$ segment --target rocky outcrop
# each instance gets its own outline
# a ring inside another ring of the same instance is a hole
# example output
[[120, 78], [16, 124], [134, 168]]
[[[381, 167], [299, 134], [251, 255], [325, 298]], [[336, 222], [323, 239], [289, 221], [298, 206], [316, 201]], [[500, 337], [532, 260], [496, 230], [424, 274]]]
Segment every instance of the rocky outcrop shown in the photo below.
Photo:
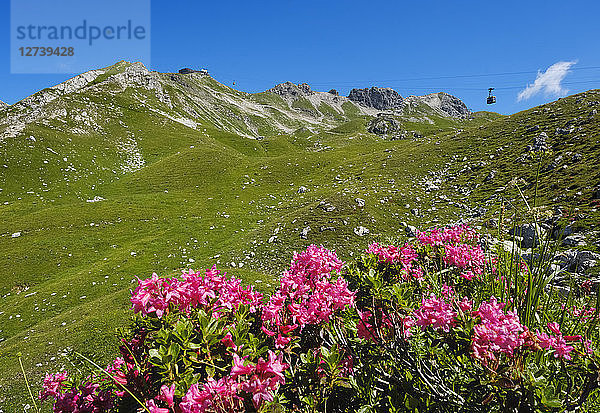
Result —
[[330, 89], [328, 93], [333, 95], [335, 96], [339, 96], [339, 94], [337, 90], [335, 89]]
[[441, 115], [447, 117], [460, 118], [464, 119], [470, 117], [472, 112], [468, 108], [461, 100], [456, 97], [444, 92], [440, 92], [427, 95], [406, 98], [410, 101], [418, 101], [427, 105]]
[[[4, 126], [6, 130], [0, 135], [0, 139], [18, 136], [25, 128], [29, 124], [45, 119], [59, 118], [63, 120], [67, 113], [61, 98], [67, 95], [105, 90], [107, 85], [111, 85], [111, 93], [117, 93], [128, 88], [136, 88], [154, 91], [158, 100], [172, 108], [172, 104], [169, 95], [163, 88], [158, 73], [149, 71], [141, 62], [131, 63], [122, 61], [108, 68], [89, 71], [74, 77], [64, 82], [49, 88], [44, 89], [14, 104], [4, 123], [0, 122], [0, 128]], [[83, 119], [74, 119], [77, 121], [88, 122], [91, 117], [91, 112], [83, 114]], [[116, 72], [98, 82], [98, 77], [112, 71]], [[100, 116], [98, 111], [94, 112]]]
[[194, 69], [189, 68], [185, 67], [187, 68], [183, 68], [178, 71], [179, 74], [186, 74], [199, 73], [203, 75], [207, 75], [209, 74], [207, 69], [196, 70]]
[[527, 146], [527, 151], [532, 152], [544, 152], [549, 150], [550, 148], [548, 142], [548, 136], [545, 132], [541, 132], [539, 135], [534, 138], [531, 144]]
[[368, 132], [375, 134], [384, 136], [397, 133], [401, 131], [401, 124], [397, 120], [390, 116], [387, 116], [383, 114], [379, 114], [377, 117], [372, 119], [369, 123], [367, 128]]
[[347, 97], [351, 100], [364, 106], [375, 108], [381, 110], [388, 110], [401, 109], [402, 107], [403, 99], [398, 92], [390, 88], [386, 88], [370, 87], [372, 88], [356, 89], [352, 89]]
[[8, 107], [9, 105], [5, 103], [2, 101], [0, 101], [0, 110], [2, 110]]
[[267, 91], [273, 93], [280, 95], [284, 98], [290, 98], [294, 99], [300, 97], [308, 96], [314, 94], [309, 85], [305, 83], [299, 84], [295, 84], [289, 81], [284, 83], [279, 84], [272, 88]]
[[534, 223], [528, 223], [520, 226], [512, 228], [508, 233], [515, 236], [522, 237], [521, 248], [530, 248], [538, 246], [540, 242], [546, 239], [547, 231], [539, 225]]

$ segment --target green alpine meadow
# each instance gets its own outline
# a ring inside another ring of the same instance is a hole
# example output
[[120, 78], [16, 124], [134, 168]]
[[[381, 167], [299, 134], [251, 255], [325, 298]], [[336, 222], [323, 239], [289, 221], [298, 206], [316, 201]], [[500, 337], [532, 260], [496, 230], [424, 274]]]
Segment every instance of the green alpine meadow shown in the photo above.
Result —
[[122, 62], [87, 72], [7, 106], [0, 103], [0, 412], [122, 412], [179, 413], [252, 411], [271, 412], [488, 412], [599, 411], [600, 407], [600, 89], [592, 89], [509, 115], [471, 110], [459, 98], [443, 92], [408, 97], [386, 87], [354, 88], [344, 97], [337, 90], [315, 91], [309, 84], [285, 82], [259, 93], [245, 93], [219, 82], [206, 70], [150, 71], [140, 62]]

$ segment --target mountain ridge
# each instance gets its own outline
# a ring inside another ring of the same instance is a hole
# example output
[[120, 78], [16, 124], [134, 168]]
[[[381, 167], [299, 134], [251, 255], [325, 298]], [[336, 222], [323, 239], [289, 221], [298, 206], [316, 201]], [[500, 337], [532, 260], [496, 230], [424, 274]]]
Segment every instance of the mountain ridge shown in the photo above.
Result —
[[[312, 91], [308, 84], [295, 85], [290, 82], [280, 84], [266, 91], [253, 94], [237, 91], [219, 83], [206, 74], [198, 72], [182, 74], [176, 73], [162, 73], [150, 71], [142, 64], [122, 61], [112, 66], [83, 73], [57, 85], [38, 92], [14, 104], [7, 113], [5, 119], [0, 119], [0, 130], [4, 127], [3, 137], [14, 137], [21, 133], [28, 124], [64, 115], [64, 111], [59, 102], [53, 109], [51, 104], [57, 99], [84, 93], [97, 94], [107, 90], [113, 94], [137, 87], [154, 92], [157, 105], [150, 109], [158, 113], [176, 111], [165, 116], [177, 119], [189, 126], [197, 124], [196, 117], [223, 129], [249, 138], [291, 132], [299, 127], [324, 123], [331, 127], [340, 125], [340, 121], [349, 120], [357, 115], [375, 116], [380, 111], [391, 111], [401, 115], [404, 107], [401, 97], [391, 106], [378, 104], [376, 99], [368, 97], [370, 93], [393, 93], [396, 98], [401, 95], [391, 89], [372, 88], [364, 91], [365, 99], [351, 98], [357, 89], [353, 89], [348, 98], [325, 92]], [[438, 93], [419, 97], [411, 96], [405, 101], [413, 106], [421, 105], [423, 109], [441, 116], [465, 118], [471, 113], [459, 99], [445, 93]], [[228, 123], [220, 116], [215, 116], [215, 112], [222, 114], [228, 111], [234, 114]], [[284, 102], [268, 98], [270, 94], [278, 95]], [[173, 101], [178, 101], [180, 106], [174, 107]]]

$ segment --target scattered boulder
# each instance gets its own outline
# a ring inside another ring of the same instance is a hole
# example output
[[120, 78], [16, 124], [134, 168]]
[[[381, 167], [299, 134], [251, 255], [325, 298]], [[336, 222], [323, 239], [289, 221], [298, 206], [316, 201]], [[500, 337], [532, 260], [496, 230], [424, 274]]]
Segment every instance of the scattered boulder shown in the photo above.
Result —
[[600, 260], [600, 254], [589, 251], [578, 251], [575, 260], [576, 267], [575, 270], [579, 272], [581, 271], [585, 272], [596, 265], [598, 260]]
[[574, 234], [567, 236], [563, 239], [562, 244], [568, 246], [583, 246], [587, 245], [586, 241], [586, 237], [582, 234]]
[[532, 144], [527, 147], [527, 151], [532, 152], [542, 152], [547, 151], [551, 148], [550, 147], [548, 143], [547, 144], [548, 136], [545, 132], [541, 132], [538, 136], [535, 137], [532, 143]]
[[336, 209], [335, 206], [332, 205], [323, 201], [321, 201], [318, 207], [326, 212], [332, 212]]
[[368, 132], [379, 135], [385, 135], [394, 134], [401, 131], [401, 125], [397, 120], [390, 116], [386, 116], [380, 113], [377, 117], [373, 118], [369, 123], [367, 128]]
[[308, 235], [308, 234], [311, 230], [311, 228], [312, 227], [308, 226], [301, 231], [300, 236], [303, 239], [307, 239]]
[[554, 258], [554, 262], [561, 266], [562, 270], [574, 273], [586, 272], [591, 268], [595, 266], [600, 259], [600, 254], [589, 251], [566, 250], [560, 253]]
[[297, 191], [297, 193], [302, 194], [308, 192], [308, 189], [304, 186], [300, 186]]
[[519, 242], [514, 242], [511, 240], [507, 240], [501, 241], [491, 235], [483, 236], [481, 241], [484, 248], [489, 251], [494, 250], [499, 246], [503, 250], [510, 253], [514, 254], [516, 256], [522, 256], [523, 252], [519, 246]]
[[355, 227], [353, 231], [357, 236], [361, 237], [369, 234], [370, 230], [362, 226], [358, 226], [360, 227]]
[[355, 89], [357, 88], [351, 90], [348, 96], [349, 99], [364, 106], [371, 107], [381, 110], [388, 110], [401, 109], [403, 100], [400, 94], [396, 91], [390, 88], [370, 87], [372, 88]]
[[404, 229], [407, 237], [412, 238], [413, 238], [417, 237], [419, 230], [415, 227], [404, 222], [400, 224], [404, 226]]
[[552, 235], [554, 239], [564, 238], [573, 234], [574, 232], [572, 226], [568, 225], [563, 228], [558, 228], [553, 231]]
[[365, 206], [365, 200], [360, 198], [356, 198], [355, 201], [358, 205], [358, 206], [362, 208], [363, 207]]
[[534, 247], [538, 245], [546, 236], [547, 231], [537, 224], [533, 223], [529, 223], [513, 228], [509, 231], [510, 235], [522, 237], [521, 247], [525, 249]]
[[21, 236], [21, 232], [16, 232], [12, 234], [11, 237], [13, 238], [17, 238]]

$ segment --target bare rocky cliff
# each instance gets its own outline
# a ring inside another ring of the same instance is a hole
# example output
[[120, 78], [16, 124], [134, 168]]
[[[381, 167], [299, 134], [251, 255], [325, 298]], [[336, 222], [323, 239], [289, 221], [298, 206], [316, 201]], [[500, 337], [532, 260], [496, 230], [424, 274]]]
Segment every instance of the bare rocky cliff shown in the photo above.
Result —
[[424, 103], [439, 114], [446, 117], [450, 117], [462, 119], [469, 118], [472, 113], [468, 108], [465, 103], [456, 97], [444, 92], [440, 92], [438, 93], [434, 93], [422, 96], [409, 96], [404, 100], [404, 104], [409, 105], [412, 103]]
[[348, 97], [351, 100], [364, 106], [371, 107], [381, 110], [398, 110], [402, 109], [402, 105], [403, 99], [398, 92], [390, 88], [370, 87], [372, 88], [354, 89], [351, 90]]

